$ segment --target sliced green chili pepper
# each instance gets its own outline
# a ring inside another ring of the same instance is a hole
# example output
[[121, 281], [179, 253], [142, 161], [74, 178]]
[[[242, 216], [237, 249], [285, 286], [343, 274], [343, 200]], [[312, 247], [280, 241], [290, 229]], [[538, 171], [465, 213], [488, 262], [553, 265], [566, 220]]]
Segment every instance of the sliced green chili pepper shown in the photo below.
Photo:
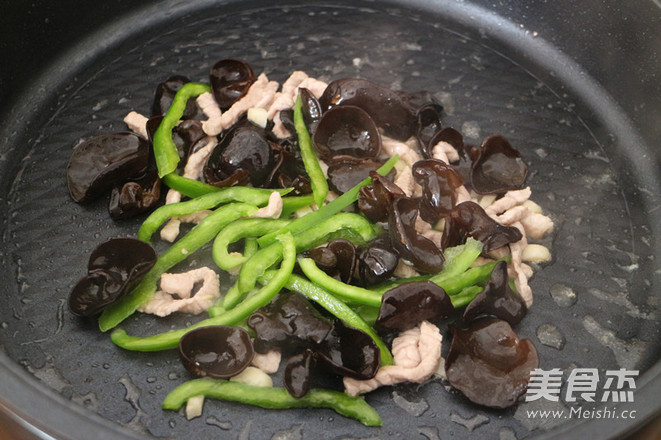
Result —
[[[228, 247], [229, 245], [246, 237], [258, 237], [273, 231], [282, 229], [290, 220], [262, 218], [249, 218], [235, 221], [223, 228], [215, 238], [212, 250], [212, 255], [215, 263], [223, 270], [229, 270], [245, 262], [250, 257], [246, 255], [240, 256], [231, 256]], [[257, 252], [256, 248], [253, 254]]]
[[465, 244], [447, 248], [443, 253], [446, 259], [442, 270], [438, 273], [434, 275], [424, 275], [401, 279], [380, 284], [369, 289], [382, 293], [400, 284], [415, 281], [425, 281], [434, 278], [435, 282], [440, 285], [438, 281], [448, 279], [461, 274], [467, 270], [480, 254], [483, 246], [481, 242], [472, 238], [468, 238]]
[[354, 397], [338, 391], [322, 389], [312, 389], [304, 396], [300, 398], [293, 397], [285, 388], [277, 387], [261, 387], [223, 380], [205, 378], [191, 380], [180, 385], [169, 393], [163, 403], [163, 409], [176, 411], [190, 398], [197, 395], [203, 395], [209, 398], [243, 403], [269, 409], [280, 409], [310, 407], [331, 409], [344, 416], [355, 419], [367, 426], [382, 426], [382, 421], [376, 410], [366, 403], [362, 397]]
[[286, 194], [292, 190], [291, 188], [274, 190], [239, 186], [239, 187], [218, 188], [218, 191], [206, 194], [193, 199], [161, 206], [152, 212], [143, 223], [138, 232], [138, 239], [146, 242], [150, 241], [151, 237], [163, 223], [173, 217], [186, 215], [203, 210], [210, 209], [229, 202], [238, 202], [247, 203], [259, 207], [268, 203], [270, 195], [275, 191], [279, 192], [282, 195]]
[[469, 236], [464, 244], [452, 247], [446, 248], [444, 252], [445, 260], [442, 271], [433, 276], [441, 277], [457, 275], [466, 271], [481, 254], [483, 247], [483, 243], [470, 237]]
[[[375, 238], [377, 234], [372, 224], [362, 215], [350, 213], [339, 213], [314, 226], [315, 227], [299, 233], [294, 236], [297, 251], [301, 252], [335, 238], [346, 238], [358, 244], [362, 244], [370, 241]], [[261, 249], [249, 259], [243, 263], [238, 279], [240, 293], [244, 294], [253, 289], [257, 278], [262, 275], [268, 268], [277, 263], [282, 256], [280, 244], [274, 243]]]
[[[315, 211], [295, 220], [280, 231], [263, 236], [258, 240], [260, 247], [265, 247], [272, 243], [276, 235], [280, 233], [289, 232], [295, 235], [303, 231], [316, 227], [323, 221], [331, 217], [358, 200], [360, 188], [371, 183], [371, 178], [367, 178], [334, 200]], [[385, 175], [390, 172], [399, 159], [399, 155], [395, 155], [376, 171], [381, 175]]]
[[256, 237], [246, 237], [244, 241], [244, 251], [243, 253], [244, 257], [248, 258], [255, 254], [258, 250], [259, 248]]
[[172, 131], [182, 116], [184, 112], [188, 99], [212, 91], [208, 84], [190, 82], [183, 85], [176, 94], [171, 105], [155, 133], [153, 139], [153, 150], [159, 177], [162, 177], [175, 171], [180, 160], [178, 151], [172, 137]]
[[128, 335], [122, 328], [116, 328], [111, 334], [111, 340], [117, 345], [127, 350], [142, 351], [157, 351], [176, 348], [181, 337], [189, 331], [197, 328], [214, 325], [234, 325], [244, 320], [256, 310], [268, 304], [283, 288], [292, 272], [296, 261], [296, 250], [293, 238], [290, 233], [277, 238], [282, 245], [283, 253], [282, 264], [269, 283], [260, 288], [257, 292], [240, 303], [234, 308], [216, 316], [203, 320], [189, 327], [146, 337], [137, 337]]
[[474, 286], [469, 286], [463, 289], [458, 293], [450, 297], [453, 306], [456, 309], [467, 306], [483, 289], [483, 287], [478, 285], [472, 285]]
[[372, 307], [359, 304], [351, 305], [351, 307], [367, 324], [373, 327], [378, 318], [380, 312], [380, 308]]
[[476, 285], [481, 285], [487, 282], [490, 278], [493, 268], [497, 262], [493, 261], [484, 264], [480, 266], [473, 267], [458, 275], [452, 276], [442, 276], [444, 277], [434, 276], [429, 279], [429, 281], [433, 282], [443, 288], [447, 294], [451, 296], [459, 293], [465, 288]]
[[308, 278], [319, 286], [329, 291], [333, 294], [345, 300], [374, 307], [380, 307], [381, 303], [382, 295], [370, 290], [344, 283], [330, 276], [317, 267], [313, 259], [309, 258], [298, 258], [298, 264], [301, 269]]
[[238, 304], [244, 297], [244, 292], [239, 291], [238, 282], [235, 282], [228, 290], [225, 295], [219, 303], [208, 310], [211, 316], [215, 316], [219, 315], [221, 311], [226, 311], [232, 308]]
[[283, 198], [283, 205], [282, 212], [280, 218], [289, 218], [293, 213], [302, 208], [310, 206], [314, 203], [314, 199], [312, 194], [308, 194], [301, 196], [289, 196]]
[[[322, 307], [330, 313], [342, 321], [346, 325], [363, 331], [369, 335], [375, 342], [380, 351], [381, 361], [381, 366], [390, 365], [394, 364], [393, 357], [385, 344], [371, 326], [364, 321], [353, 309], [326, 290], [307, 280], [292, 273], [285, 287], [290, 290], [299, 292]], [[272, 278], [273, 272], [269, 271], [260, 279], [260, 283], [267, 282]]]
[[99, 326], [102, 332], [114, 327], [136, 311], [140, 306], [151, 298], [156, 291], [156, 285], [161, 275], [165, 272], [210, 241], [224, 226], [241, 217], [254, 214], [258, 208], [253, 205], [237, 203], [225, 205], [217, 209], [204, 219], [170, 247], [159, 257], [153, 267], [130, 293], [104, 310], [99, 319]]
[[170, 188], [179, 192], [188, 197], [193, 198], [198, 197], [213, 192], [219, 191], [221, 188], [203, 182], [178, 175], [179, 174], [171, 173], [162, 177], [162, 181]]
[[312, 140], [308, 132], [303, 116], [301, 107], [302, 105], [302, 99], [299, 93], [294, 108], [294, 124], [298, 140], [302, 160], [306, 171], [309, 177], [314, 199], [318, 207], [322, 207], [328, 193], [328, 183], [324, 175], [315, 151]]

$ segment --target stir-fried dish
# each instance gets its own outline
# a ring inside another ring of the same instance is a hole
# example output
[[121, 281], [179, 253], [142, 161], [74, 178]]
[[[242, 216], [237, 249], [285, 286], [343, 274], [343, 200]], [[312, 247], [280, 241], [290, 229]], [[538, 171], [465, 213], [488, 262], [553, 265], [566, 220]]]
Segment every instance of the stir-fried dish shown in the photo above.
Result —
[[[109, 215], [117, 221], [140, 215], [143, 220], [135, 238], [116, 238], [99, 245], [90, 256], [86, 275], [71, 288], [69, 310], [82, 317], [98, 317], [99, 326], [122, 349], [140, 351], [176, 349], [190, 379], [170, 391], [162, 408], [175, 411], [185, 405], [187, 418], [201, 415], [204, 398], [229, 400], [267, 408], [326, 407], [371, 426], [381, 425], [381, 418], [369, 404], [369, 392], [383, 386], [441, 378], [476, 404], [500, 409], [516, 404], [539, 361], [533, 342], [520, 338], [514, 330], [534, 301], [528, 282], [538, 264], [551, 260], [550, 250], [537, 242], [553, 228], [553, 222], [531, 198], [527, 166], [517, 148], [501, 135], [488, 136], [479, 146], [466, 144], [460, 132], [442, 123], [443, 109], [430, 93], [393, 90], [362, 78], [342, 78], [326, 83], [297, 70], [280, 85], [241, 60], [224, 59], [212, 66], [208, 85], [175, 75], [158, 85], [148, 117], [134, 110], [124, 118], [129, 131], [96, 135], [75, 146], [66, 172], [72, 200], [82, 204], [109, 195]], [[121, 323], [136, 312], [164, 317], [174, 313], [200, 315], [192, 326], [149, 336], [128, 335]], [[197, 252], [210, 252], [214, 264], [179, 273], [173, 268]], [[445, 327], [452, 338], [448, 355], [440, 356]], [[172, 244], [159, 255], [150, 244], [158, 240]], [[320, 376], [336, 378], [334, 387], [318, 387]], [[219, 272], [230, 273], [230, 285], [220, 285]]]

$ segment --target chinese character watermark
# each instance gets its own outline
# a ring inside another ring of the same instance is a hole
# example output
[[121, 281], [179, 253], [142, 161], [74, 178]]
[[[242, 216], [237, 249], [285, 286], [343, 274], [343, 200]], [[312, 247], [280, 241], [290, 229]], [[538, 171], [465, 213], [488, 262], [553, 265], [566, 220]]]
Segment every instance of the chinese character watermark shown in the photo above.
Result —
[[[597, 368], [575, 368], [569, 373], [564, 398], [565, 402], [575, 402], [579, 399], [586, 402], [592, 402], [599, 401], [597, 396], [601, 396], [600, 402], [633, 402], [634, 398], [633, 392], [636, 388], [635, 379], [639, 375], [639, 370], [629, 370], [622, 368], [618, 370], [606, 370], [604, 374], [605, 379], [601, 388], [602, 379]], [[543, 399], [557, 402], [560, 398], [564, 372], [558, 368], [547, 370], [538, 368], [532, 371], [525, 398], [527, 402]]]

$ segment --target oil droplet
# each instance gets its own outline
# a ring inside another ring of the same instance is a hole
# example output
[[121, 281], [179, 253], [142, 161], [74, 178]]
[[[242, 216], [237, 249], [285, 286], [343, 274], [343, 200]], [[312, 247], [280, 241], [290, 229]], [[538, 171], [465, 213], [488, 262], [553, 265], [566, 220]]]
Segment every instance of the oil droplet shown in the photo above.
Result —
[[124, 425], [139, 432], [148, 432], [145, 426], [151, 416], [140, 407], [139, 402], [141, 391], [134, 383], [128, 374], [126, 374], [117, 381], [124, 386], [126, 392], [124, 398], [125, 401], [129, 402], [135, 411], [134, 417], [127, 423]]
[[479, 124], [475, 121], [465, 121], [461, 127], [461, 131], [466, 137], [474, 139], [478, 139], [481, 137]]
[[517, 437], [515, 431], [511, 428], [505, 427], [500, 429], [499, 434], [499, 440], [517, 440]]
[[414, 401], [409, 400], [401, 394], [396, 391], [393, 391], [391, 396], [394, 402], [403, 409], [413, 416], [418, 417], [425, 413], [429, 409], [429, 405], [427, 401], [423, 399], [418, 400]]
[[270, 440], [299, 440], [303, 439], [301, 430], [303, 425], [293, 425], [290, 429], [278, 431], [274, 433]]
[[435, 427], [428, 426], [424, 426], [418, 428], [419, 433], [427, 439], [430, 440], [440, 440], [438, 429]]
[[450, 417], [451, 421], [465, 427], [471, 432], [478, 427], [483, 425], [489, 423], [490, 419], [484, 415], [480, 414], [477, 414], [469, 418], [465, 418], [456, 412], [452, 410]]
[[71, 400], [80, 404], [84, 406], [89, 409], [96, 409], [98, 406], [99, 400], [95, 393], [91, 392], [85, 395], [80, 395], [76, 394], [72, 396]]
[[553, 285], [550, 289], [550, 293], [553, 299], [559, 307], [569, 307], [575, 304], [577, 300], [577, 296], [575, 292], [569, 287], [563, 284], [557, 284]]
[[213, 416], [208, 416], [205, 421], [208, 425], [215, 426], [221, 429], [222, 430], [231, 430], [233, 426], [231, 422], [232, 421], [222, 421]]
[[628, 369], [634, 369], [641, 359], [647, 348], [647, 344], [635, 338], [625, 341], [617, 337], [614, 332], [604, 328], [590, 315], [586, 315], [583, 319], [584, 328], [604, 346], [609, 348], [613, 353], [619, 366]]
[[564, 336], [560, 333], [559, 329], [555, 326], [550, 324], [543, 324], [538, 327], [537, 332], [537, 336], [540, 342], [544, 345], [560, 350], [563, 348], [566, 341]]

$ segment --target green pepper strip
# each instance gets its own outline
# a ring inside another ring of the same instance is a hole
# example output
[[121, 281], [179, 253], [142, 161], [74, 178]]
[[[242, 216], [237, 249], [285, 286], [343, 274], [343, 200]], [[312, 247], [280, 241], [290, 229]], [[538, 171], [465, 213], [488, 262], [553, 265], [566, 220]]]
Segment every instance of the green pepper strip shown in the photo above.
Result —
[[106, 331], [116, 326], [136, 311], [140, 306], [151, 298], [156, 291], [156, 285], [161, 275], [209, 242], [223, 227], [241, 217], [254, 214], [258, 208], [248, 204], [234, 203], [225, 205], [217, 209], [204, 219], [170, 247], [159, 257], [153, 267], [130, 293], [104, 310], [99, 319], [99, 326], [102, 331]]
[[290, 196], [283, 198], [283, 205], [282, 212], [280, 218], [288, 218], [296, 211], [302, 208], [310, 206], [314, 203], [314, 199], [312, 194], [307, 194], [300, 196]]
[[161, 206], [152, 212], [143, 223], [138, 232], [138, 239], [148, 243], [151, 237], [164, 222], [174, 217], [186, 215], [202, 210], [211, 209], [223, 204], [230, 202], [240, 202], [249, 204], [260, 207], [268, 203], [270, 195], [275, 191], [279, 192], [282, 195], [286, 194], [292, 190], [291, 188], [274, 190], [248, 187], [230, 187], [226, 188], [218, 188], [218, 191], [206, 194], [193, 199]]
[[[303, 278], [292, 273], [285, 287], [290, 290], [299, 292], [322, 307], [334, 316], [341, 320], [347, 326], [361, 330], [368, 334], [375, 342], [380, 351], [381, 365], [393, 365], [394, 361], [390, 352], [385, 344], [371, 326], [367, 323], [349, 306], [334, 296], [330, 292]], [[273, 271], [268, 271], [259, 280], [260, 283], [267, 282], [273, 277]]]
[[443, 267], [442, 271], [432, 277], [449, 277], [461, 274], [467, 270], [480, 255], [483, 248], [483, 243], [473, 238], [469, 237], [464, 244], [452, 247], [446, 248], [444, 254], [446, 260]]
[[286, 220], [265, 218], [250, 218], [236, 221], [223, 228], [215, 238], [212, 250], [212, 255], [215, 263], [223, 270], [228, 270], [242, 264], [250, 257], [246, 255], [240, 256], [231, 256], [227, 247], [245, 237], [258, 237], [273, 231], [282, 229], [290, 220]]
[[179, 174], [171, 173], [162, 177], [162, 181], [170, 188], [179, 192], [188, 197], [193, 198], [221, 190], [221, 188], [203, 182], [178, 175]]
[[302, 99], [299, 93], [296, 100], [294, 110], [294, 124], [303, 163], [306, 171], [309, 177], [314, 199], [318, 207], [322, 207], [328, 193], [328, 183], [325, 177], [314, 149], [313, 143], [305, 123], [302, 112]]
[[120, 347], [128, 350], [139, 351], [157, 351], [176, 348], [181, 337], [189, 331], [202, 327], [216, 325], [233, 325], [240, 322], [248, 317], [256, 310], [268, 304], [280, 291], [286, 283], [294, 268], [296, 259], [296, 247], [291, 234], [286, 234], [278, 238], [283, 250], [283, 259], [281, 265], [269, 283], [260, 288], [257, 292], [240, 303], [236, 307], [221, 314], [201, 321], [189, 327], [170, 331], [152, 336], [144, 337], [129, 336], [122, 328], [115, 329], [111, 334], [111, 340]]
[[298, 264], [301, 269], [310, 280], [319, 286], [344, 300], [379, 308], [381, 304], [382, 295], [370, 290], [344, 283], [328, 275], [323, 271], [317, 267], [314, 260], [310, 258], [298, 258]]
[[281, 409], [310, 407], [331, 409], [344, 416], [357, 420], [367, 426], [382, 426], [382, 421], [376, 410], [369, 405], [362, 397], [353, 397], [338, 391], [322, 389], [312, 389], [304, 396], [300, 398], [293, 397], [285, 388], [277, 387], [261, 387], [223, 380], [205, 378], [191, 380], [180, 385], [170, 392], [163, 402], [163, 409], [177, 411], [190, 398], [197, 395], [203, 395], [209, 398], [243, 403], [267, 409]]
[[380, 284], [370, 289], [382, 293], [398, 285], [408, 282], [430, 280], [438, 284], [442, 281], [459, 275], [466, 271], [477, 258], [480, 254], [483, 246], [481, 242], [472, 238], [468, 238], [465, 244], [460, 245], [448, 248], [443, 252], [446, 259], [442, 270], [435, 275], [424, 275], [396, 280], [391, 282]]
[[[301, 252], [335, 238], [345, 238], [358, 244], [362, 244], [370, 241], [376, 237], [376, 232], [372, 224], [362, 215], [350, 213], [339, 213], [317, 224], [312, 228], [294, 235], [297, 251]], [[245, 294], [254, 288], [257, 278], [262, 275], [270, 267], [278, 262], [282, 256], [281, 245], [276, 242], [261, 249], [243, 264], [238, 278], [239, 292]]]
[[244, 251], [243, 253], [244, 257], [249, 258], [257, 252], [259, 248], [257, 241], [255, 237], [246, 237], [244, 241]]
[[[458, 275], [452, 276], [437, 276], [442, 274], [440, 273], [432, 277], [423, 279], [433, 282], [443, 288], [452, 300], [452, 296], [460, 293], [466, 288], [474, 286], [482, 286], [489, 281], [493, 268], [498, 261], [492, 261], [479, 266], [473, 267]], [[382, 293], [393, 287], [412, 281], [412, 279], [406, 279], [398, 280], [387, 287], [382, 286], [375, 292]], [[386, 289], [382, 292], [380, 289]]]
[[[276, 235], [280, 233], [289, 232], [295, 235], [301, 232], [318, 226], [322, 222], [358, 200], [360, 188], [371, 183], [371, 178], [368, 177], [358, 184], [334, 200], [315, 211], [293, 221], [278, 232], [266, 235], [258, 239], [258, 242], [261, 247], [265, 247], [272, 243]], [[392, 169], [400, 157], [396, 154], [377, 170], [379, 174], [384, 175], [388, 174]]]
[[245, 297], [244, 293], [239, 290], [238, 286], [238, 282], [235, 282], [228, 290], [223, 298], [215, 305], [208, 309], [210, 316], [216, 316], [234, 307]]
[[478, 285], [472, 285], [474, 286], [469, 286], [463, 289], [458, 293], [450, 297], [453, 307], [456, 309], [467, 306], [483, 289], [483, 287]]
[[196, 83], [192, 82], [183, 85], [176, 94], [171, 105], [155, 133], [153, 139], [153, 149], [159, 176], [162, 177], [175, 171], [180, 160], [178, 151], [172, 137], [172, 131], [182, 116], [189, 98], [195, 97], [211, 90], [209, 85], [201, 83]]
[[476, 285], [482, 285], [487, 282], [490, 278], [493, 268], [497, 262], [493, 261], [484, 264], [480, 266], [473, 267], [462, 273], [453, 277], [432, 277], [430, 280], [444, 289], [448, 295], [452, 296], [461, 292], [464, 288]]

